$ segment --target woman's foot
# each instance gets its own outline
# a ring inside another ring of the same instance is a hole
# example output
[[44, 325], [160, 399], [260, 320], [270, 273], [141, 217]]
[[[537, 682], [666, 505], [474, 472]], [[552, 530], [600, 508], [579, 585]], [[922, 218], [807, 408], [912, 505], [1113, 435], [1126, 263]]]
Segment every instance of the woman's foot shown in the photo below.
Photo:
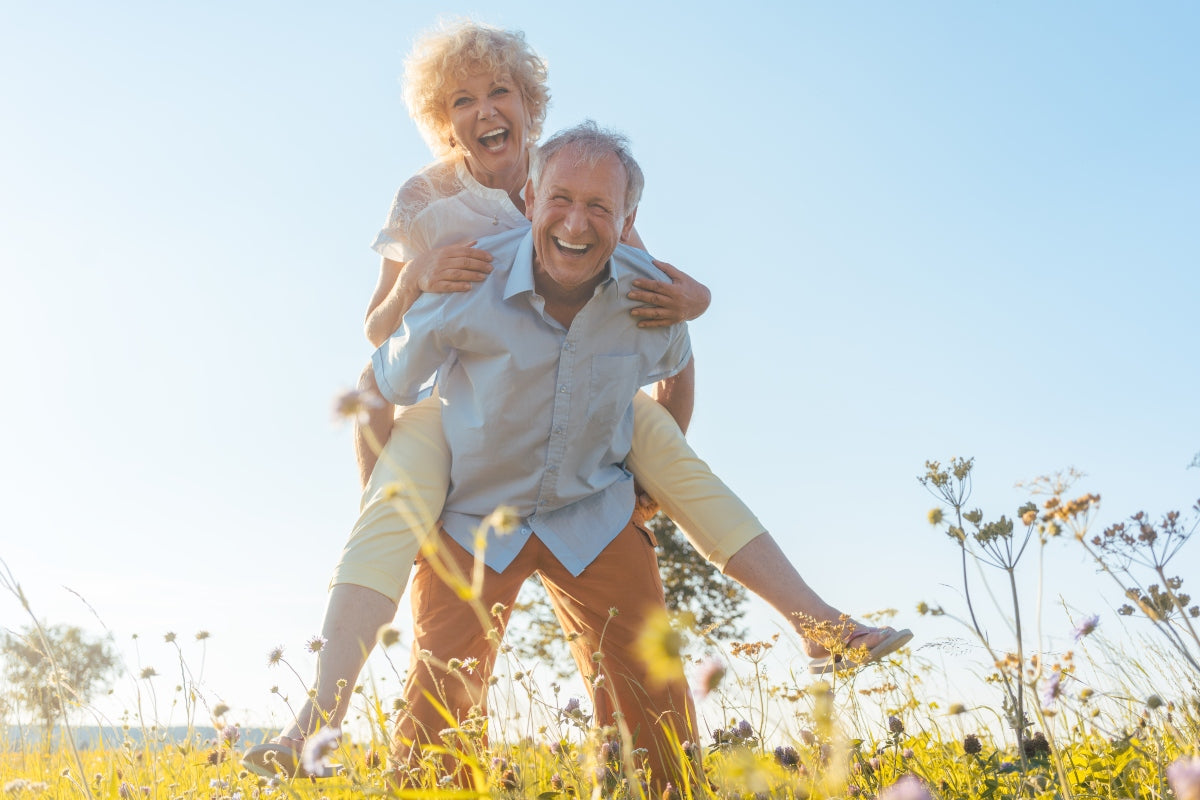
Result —
[[907, 644], [914, 637], [909, 629], [896, 630], [889, 626], [879, 627], [867, 626], [847, 618], [837, 622], [823, 622], [804, 627], [804, 650], [812, 660], [808, 669], [810, 673], [821, 674], [857, 668], [878, 661]]
[[306, 770], [303, 765], [302, 755], [304, 746], [304, 738], [279, 735], [267, 742], [248, 748], [243, 755], [242, 763], [249, 771], [266, 778], [281, 777], [285, 778], [302, 777], [325, 778], [335, 776], [340, 769], [336, 766], [329, 766], [313, 771]]

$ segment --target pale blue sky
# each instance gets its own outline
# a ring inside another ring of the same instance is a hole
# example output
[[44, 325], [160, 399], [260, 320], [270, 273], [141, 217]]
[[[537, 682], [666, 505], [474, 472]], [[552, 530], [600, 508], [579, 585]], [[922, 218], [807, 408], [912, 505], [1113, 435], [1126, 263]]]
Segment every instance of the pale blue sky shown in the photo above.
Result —
[[[0, 551], [45, 618], [96, 624], [64, 585], [84, 595], [123, 644], [139, 632], [143, 662], [167, 673], [162, 633], [210, 630], [206, 688], [252, 719], [273, 710], [264, 653], [277, 642], [295, 651], [319, 627], [327, 578], [358, 504], [348, 430], [330, 424], [330, 401], [370, 356], [360, 322], [378, 267], [369, 245], [399, 184], [431, 158], [401, 104], [398, 78], [413, 38], [448, 10], [521, 30], [550, 64], [550, 132], [588, 117], [629, 133], [648, 178], [638, 226], [653, 252], [710, 285], [715, 302], [693, 329], [700, 391], [691, 438], [697, 449], [749, 502], [818, 589], [851, 612], [895, 607], [925, 642], [956, 631], [914, 615], [920, 599], [955, 604], [956, 550], [923, 521], [931, 500], [914, 480], [926, 458], [978, 457], [976, 501], [993, 517], [1025, 501], [1013, 482], [1072, 465], [1090, 475], [1080, 487], [1104, 495], [1103, 524], [1134, 511], [1189, 507], [1200, 494], [1200, 471], [1184, 468], [1200, 448], [1197, 299], [1200, 295], [1200, 10], [1188, 3], [688, 4], [679, 12], [654, 4], [481, 3], [458, 7], [430, 2], [107, 4], [7, 0], [0, 7], [0, 335], [6, 391], [0, 397]], [[1050, 596], [1105, 615], [1118, 600], [1065, 541], [1049, 548]], [[0, 626], [24, 623], [15, 602], [0, 596]], [[1200, 576], [1196, 544], [1178, 571]], [[1065, 636], [1061, 612], [1050, 611], [1046, 632]], [[777, 621], [759, 609], [755, 624], [769, 633]]]

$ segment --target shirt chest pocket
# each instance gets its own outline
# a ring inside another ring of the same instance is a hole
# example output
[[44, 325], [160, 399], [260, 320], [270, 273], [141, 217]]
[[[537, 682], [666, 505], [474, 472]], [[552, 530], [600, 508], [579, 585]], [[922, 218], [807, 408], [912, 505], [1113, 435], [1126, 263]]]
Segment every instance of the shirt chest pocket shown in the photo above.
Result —
[[588, 409], [588, 426], [610, 425], [617, 420], [631, 404], [636, 392], [640, 387], [640, 357], [636, 355], [597, 355], [592, 357]]

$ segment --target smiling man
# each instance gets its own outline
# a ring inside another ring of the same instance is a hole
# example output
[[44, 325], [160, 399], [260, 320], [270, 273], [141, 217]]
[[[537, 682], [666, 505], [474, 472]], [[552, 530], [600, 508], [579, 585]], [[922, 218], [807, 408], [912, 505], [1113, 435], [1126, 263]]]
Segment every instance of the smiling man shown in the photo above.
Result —
[[[693, 708], [681, 670], [675, 678], [652, 677], [635, 652], [646, 618], [666, 610], [653, 542], [630, 521], [634, 505], [633, 478], [624, 466], [631, 447], [634, 396], [641, 386], [660, 382], [659, 394], [691, 405], [691, 345], [685, 324], [639, 329], [628, 294], [636, 277], [668, 280], [645, 252], [619, 243], [631, 230], [644, 179], [624, 140], [588, 122], [553, 136], [535, 154], [524, 196], [531, 227], [478, 241], [493, 257], [493, 274], [470, 293], [423, 295], [405, 316], [403, 327], [372, 357], [379, 388], [391, 403], [411, 405], [426, 377], [443, 365], [438, 378], [444, 432], [451, 452], [451, 486], [443, 514], [439, 557], [457, 564], [462, 575], [472, 576], [476, 533], [498, 506], [515, 508], [515, 524], [509, 532], [487, 531], [480, 605], [472, 608], [423, 553], [413, 577], [414, 654], [405, 689], [409, 711], [396, 730], [395, 755], [404, 764], [424, 745], [437, 742], [446, 722], [437, 705], [462, 720], [474, 706], [486, 710], [486, 692], [499, 642], [482, 626], [477, 609], [496, 609], [493, 618], [502, 629], [523, 582], [535, 573], [542, 578], [581, 674], [592, 692], [597, 724], [620, 724], [638, 747], [646, 747], [656, 784], [679, 775], [668, 754], [669, 740], [695, 740]], [[451, 659], [473, 665], [473, 671], [448, 669]]]

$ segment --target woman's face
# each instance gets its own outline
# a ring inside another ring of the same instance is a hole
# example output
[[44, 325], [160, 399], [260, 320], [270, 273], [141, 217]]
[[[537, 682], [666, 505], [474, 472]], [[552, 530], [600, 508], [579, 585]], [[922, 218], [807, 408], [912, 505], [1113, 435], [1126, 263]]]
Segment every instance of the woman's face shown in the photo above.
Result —
[[478, 73], [453, 83], [447, 96], [446, 105], [455, 145], [464, 149], [468, 168], [476, 179], [485, 186], [512, 190], [515, 185], [523, 185], [527, 172], [527, 131], [529, 123], [519, 88], [508, 74]]

